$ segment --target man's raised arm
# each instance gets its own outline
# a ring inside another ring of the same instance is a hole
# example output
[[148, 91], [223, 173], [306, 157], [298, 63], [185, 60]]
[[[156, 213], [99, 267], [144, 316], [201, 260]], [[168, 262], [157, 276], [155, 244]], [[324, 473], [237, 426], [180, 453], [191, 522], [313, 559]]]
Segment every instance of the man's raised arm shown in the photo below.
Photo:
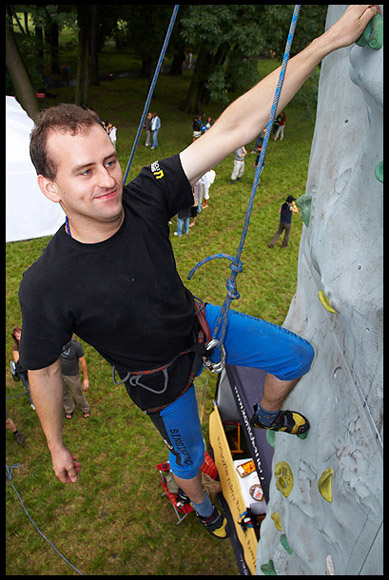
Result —
[[[214, 125], [201, 137], [180, 153], [183, 169], [192, 185], [207, 171], [216, 165], [239, 147], [252, 141], [266, 127], [269, 117], [279, 76], [280, 68], [278, 68], [226, 108]], [[340, 19], [327, 31], [317, 38], [305, 49], [289, 60], [277, 110], [277, 114], [282, 111], [298, 91], [315, 68], [325, 56], [337, 49], [347, 46], [359, 38], [370, 20], [379, 10], [378, 5], [353, 5], [348, 7]]]

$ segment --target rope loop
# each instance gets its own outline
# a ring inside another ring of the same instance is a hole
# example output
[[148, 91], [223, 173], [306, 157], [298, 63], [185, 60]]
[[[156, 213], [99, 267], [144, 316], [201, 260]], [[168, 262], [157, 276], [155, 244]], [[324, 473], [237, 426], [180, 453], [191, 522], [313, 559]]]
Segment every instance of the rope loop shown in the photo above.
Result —
[[16, 463], [9, 467], [6, 463], [6, 474], [10, 482], [12, 481], [12, 472], [14, 468], [18, 468], [22, 467], [21, 463]]
[[189, 273], [187, 277], [188, 280], [190, 280], [196, 271], [204, 264], [216, 259], [227, 259], [234, 263], [235, 259], [233, 256], [226, 254], [220, 253], [218, 254], [212, 255], [202, 260], [195, 265]]

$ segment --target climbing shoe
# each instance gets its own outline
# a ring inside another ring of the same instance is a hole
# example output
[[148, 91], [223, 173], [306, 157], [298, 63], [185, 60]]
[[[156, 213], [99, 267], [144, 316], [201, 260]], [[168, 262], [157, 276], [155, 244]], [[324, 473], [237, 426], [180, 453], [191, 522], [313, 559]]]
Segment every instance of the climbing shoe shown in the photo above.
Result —
[[205, 517], [201, 516], [195, 511], [195, 512], [201, 523], [210, 534], [219, 539], [227, 539], [230, 535], [230, 531], [227, 519], [223, 514], [220, 514], [215, 505], [213, 511], [209, 517]]
[[250, 422], [254, 427], [258, 428], [290, 433], [290, 434], [303, 435], [309, 430], [310, 426], [308, 419], [298, 412], [286, 410], [280, 412], [276, 419], [268, 426], [264, 425], [260, 420], [256, 412], [258, 406], [254, 404], [254, 414], [251, 418]]
[[24, 444], [25, 440], [23, 434], [17, 430], [14, 433], [15, 439], [19, 445], [20, 445]]

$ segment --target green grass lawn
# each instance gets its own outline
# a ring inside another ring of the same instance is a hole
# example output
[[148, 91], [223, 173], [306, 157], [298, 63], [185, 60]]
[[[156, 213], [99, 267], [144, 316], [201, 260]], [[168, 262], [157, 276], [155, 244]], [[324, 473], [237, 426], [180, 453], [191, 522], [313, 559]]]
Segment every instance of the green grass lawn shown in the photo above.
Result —
[[[20, 463], [21, 467], [13, 471], [13, 481], [31, 517], [42, 532], [70, 562], [86, 575], [206, 575], [237, 575], [238, 569], [230, 542], [219, 542], [206, 534], [192, 513], [180, 526], [168, 499], [160, 497], [162, 490], [155, 465], [167, 459], [166, 448], [150, 421], [133, 405], [123, 386], [113, 386], [110, 366], [88, 345], [83, 343], [89, 370], [91, 417], [86, 421], [78, 410], [71, 421], [64, 421], [64, 441], [82, 463], [82, 472], [77, 485], [63, 485], [55, 478], [41, 426], [25, 395], [7, 400], [7, 412], [26, 439], [24, 446], [18, 446], [10, 432], [6, 430], [6, 464]], [[296, 289], [299, 241], [303, 225], [299, 217], [294, 216], [289, 250], [267, 247], [278, 225], [278, 209], [289, 193], [298, 199], [304, 192], [314, 121], [302, 117], [292, 103], [286, 108], [287, 120], [284, 141], [270, 143], [252, 214], [249, 231], [242, 257], [244, 271], [238, 278], [239, 299], [231, 307], [282, 325]], [[174, 238], [175, 217], [170, 231], [178, 269], [184, 280], [195, 263], [210, 255], [221, 252], [236, 255], [254, 175], [254, 155], [248, 154], [242, 183], [230, 186], [233, 154], [215, 168], [217, 176], [210, 190], [209, 209], [203, 211], [187, 237]], [[37, 532], [27, 517], [8, 480], [6, 484], [6, 572], [10, 575], [67, 575], [76, 573]], [[160, 147], [156, 152], [144, 147], [143, 133], [129, 178], [134, 177], [143, 165], [179, 152], [192, 141], [192, 118], [179, 110], [190, 79], [186, 72], [182, 79], [160, 75], [151, 109], [159, 112], [162, 122], [159, 138]], [[117, 146], [121, 165], [125, 170], [147, 93], [147, 82], [134, 78], [116, 78], [89, 89], [89, 105], [97, 110], [102, 118], [112, 121], [118, 128]], [[17, 293], [22, 273], [40, 254], [49, 238], [44, 238], [6, 244], [6, 397], [12, 397], [24, 391], [20, 383], [14, 383], [9, 370], [12, 348], [11, 329], [21, 323]], [[228, 261], [217, 260], [202, 267], [186, 285], [196, 296], [221, 304], [226, 294], [225, 282], [230, 273]], [[210, 374], [203, 427], [206, 440], [216, 377]], [[57, 99], [44, 102], [42, 106], [72, 100], [74, 88], [56, 89]], [[211, 103], [204, 115], [218, 116], [224, 107], [219, 103]], [[276, 66], [275, 61], [266, 61], [263, 67]]]

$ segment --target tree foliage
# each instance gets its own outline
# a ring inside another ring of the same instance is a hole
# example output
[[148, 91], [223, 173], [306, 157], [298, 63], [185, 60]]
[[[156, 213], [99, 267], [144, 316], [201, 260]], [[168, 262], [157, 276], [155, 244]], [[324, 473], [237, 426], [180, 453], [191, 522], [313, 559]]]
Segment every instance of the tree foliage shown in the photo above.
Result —
[[[196, 63], [187, 96], [182, 106], [185, 111], [200, 113], [203, 105], [211, 99], [221, 100], [227, 103], [235, 91], [242, 93], [259, 80], [257, 69], [258, 59], [262, 57], [282, 57], [293, 11], [293, 5], [243, 5], [229, 4], [201, 5], [181, 5], [168, 46], [167, 56], [172, 58], [171, 74], [180, 74], [185, 54], [191, 51], [195, 56]], [[127, 46], [132, 49], [142, 62], [140, 75], [151, 80], [171, 16], [174, 5], [125, 5], [20, 5], [9, 7], [13, 15], [13, 24], [10, 28], [32, 87], [37, 91], [41, 85], [45, 66], [49, 66], [52, 73], [59, 72], [58, 34], [65, 25], [77, 31], [78, 59], [77, 83], [75, 97], [76, 102], [85, 103], [89, 78], [93, 84], [99, 85], [98, 55], [108, 37], [115, 38], [117, 47]], [[323, 31], [327, 5], [302, 5], [291, 53], [292, 57]], [[312, 83], [309, 100], [314, 99], [315, 83]]]
[[[173, 5], [131, 5], [123, 6], [123, 11], [121, 15], [121, 20], [124, 25], [124, 31], [122, 34], [122, 39], [127, 46], [131, 47], [141, 60], [142, 64], [140, 76], [151, 80], [165, 37], [172, 14], [173, 10]], [[177, 52], [180, 54], [180, 59], [183, 59], [183, 43], [179, 33], [180, 27], [180, 20], [185, 10], [186, 6], [180, 6], [167, 49], [167, 55], [172, 56]]]
[[[183, 107], [187, 111], [200, 112], [202, 103], [210, 99], [229, 100], [229, 93], [237, 90], [242, 91], [246, 90], [258, 80], [257, 63], [261, 56], [275, 56], [280, 58], [283, 54], [293, 11], [293, 5], [229, 5], [191, 5], [182, 20], [182, 34], [189, 46], [196, 47], [199, 56], [193, 75], [193, 80]], [[316, 36], [323, 32], [326, 6], [302, 6], [291, 55], [301, 50]]]
[[258, 32], [258, 24], [259, 16], [262, 10], [261, 6], [219, 5], [191, 5], [187, 13], [182, 20], [183, 36], [187, 44], [192, 47], [199, 47], [197, 63], [193, 75], [193, 80], [183, 109], [200, 112], [201, 102], [206, 102], [210, 99], [228, 100], [228, 92], [239, 87], [244, 88], [252, 81], [256, 60], [265, 46]]

